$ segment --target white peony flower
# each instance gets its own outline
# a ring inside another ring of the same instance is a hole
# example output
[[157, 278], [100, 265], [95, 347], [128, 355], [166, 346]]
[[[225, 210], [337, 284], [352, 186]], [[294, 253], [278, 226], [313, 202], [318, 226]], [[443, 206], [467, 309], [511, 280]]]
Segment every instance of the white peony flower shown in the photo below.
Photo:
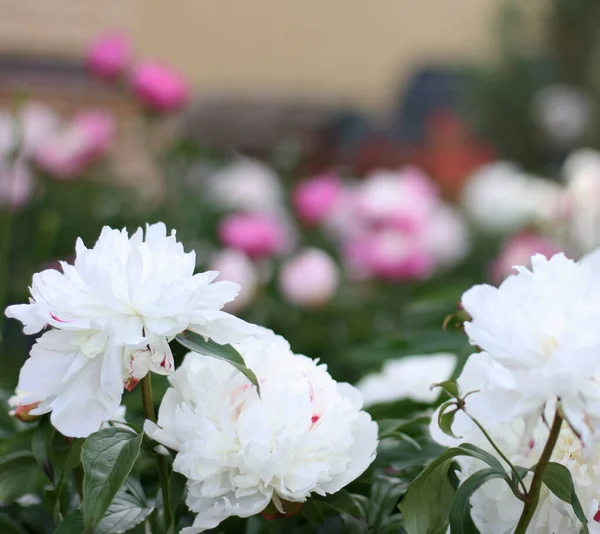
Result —
[[226, 362], [192, 353], [187, 355], [182, 365], [169, 379], [173, 387], [168, 390], [160, 407], [158, 425], [146, 421], [145, 430], [152, 438], [177, 451], [173, 469], [187, 476], [187, 506], [197, 514], [193, 526], [183, 530], [182, 534], [195, 534], [215, 527], [229, 516], [249, 517], [261, 512], [271, 501], [285, 512], [286, 502], [303, 502], [312, 494], [323, 495], [336, 492], [361, 475], [374, 459], [377, 443], [377, 426], [362, 408], [361, 394], [349, 384], [337, 384], [326, 371], [326, 367], [304, 356], [292, 354], [287, 341], [264, 329], [260, 334], [235, 345], [258, 378], [261, 389], [260, 397], [244, 375]]
[[554, 215], [559, 206], [561, 189], [559, 185], [543, 179], [527, 175], [509, 162], [497, 162], [483, 167], [470, 178], [463, 189], [461, 202], [466, 212], [477, 226], [488, 232], [511, 232], [528, 224], [547, 220]]
[[570, 260], [560, 253], [549, 260], [538, 254], [531, 258], [532, 270], [517, 266], [517, 274], [509, 277], [497, 288], [487, 285], [477, 285], [463, 295], [462, 304], [473, 320], [464, 324], [471, 343], [485, 350], [500, 367], [492, 388], [503, 406], [495, 411], [506, 420], [540, 414], [547, 402], [555, 402], [559, 398], [563, 410], [571, 425], [586, 438], [600, 430], [600, 360], [598, 356], [600, 349], [600, 286], [597, 281], [600, 270], [600, 253], [598, 252], [579, 263]]
[[[491, 412], [503, 409], [496, 404], [496, 396], [487, 389], [487, 385], [496, 381], [497, 365], [486, 352], [471, 355], [458, 381], [463, 392], [479, 390], [468, 397], [466, 407], [469, 413], [476, 417], [499, 447], [515, 466], [532, 467], [538, 462], [549, 433], [548, 427], [539, 415], [533, 423], [519, 417], [505, 424], [490, 423]], [[550, 460], [566, 466], [571, 473], [577, 495], [588, 520], [588, 526], [590, 534], [600, 534], [600, 445], [596, 444], [584, 453], [581, 442], [564, 422], [563, 427]], [[471, 515], [480, 534], [508, 534], [513, 533], [522, 512], [523, 503], [517, 499], [504, 481], [497, 479], [489, 482], [476, 491], [471, 498]], [[578, 534], [582, 529], [570, 505], [553, 495], [546, 486], [542, 486], [539, 505], [528, 529], [527, 534]], [[469, 442], [495, 455], [509, 473], [509, 467], [497, 454], [474, 423], [463, 412], [458, 412], [453, 427], [454, 432], [461, 439], [454, 439], [442, 433], [437, 424], [437, 413], [432, 417], [431, 432], [435, 440], [446, 446], [456, 446], [464, 442]], [[461, 483], [478, 471], [490, 467], [486, 464], [469, 457], [457, 457], [461, 470], [458, 476]], [[550, 405], [546, 410], [546, 421], [551, 421], [554, 415], [553, 409]], [[533, 476], [530, 472], [523, 480], [528, 489]]]
[[58, 430], [69, 436], [87, 436], [113, 415], [119, 406], [124, 385], [130, 389], [150, 371], [165, 374], [173, 372], [174, 362], [168, 342], [172, 337], [188, 328], [220, 344], [229, 343], [252, 331], [254, 327], [220, 310], [224, 304], [235, 298], [240, 286], [231, 282], [213, 282], [219, 273], [209, 272], [194, 275], [195, 254], [185, 252], [173, 233], [168, 237], [164, 223], [147, 226], [145, 237], [141, 228], [130, 237], [125, 230], [119, 231], [105, 227], [94, 247], [90, 250], [78, 239], [74, 266], [62, 262], [63, 273], [50, 269], [34, 275], [30, 303], [10, 306], [5, 314], [23, 322], [25, 334], [34, 334], [49, 326], [56, 328], [38, 338], [21, 372], [17, 391], [25, 404], [42, 403], [30, 413], [37, 415], [52, 411], [52, 421]]
[[409, 398], [419, 402], [431, 403], [435, 401], [440, 394], [439, 390], [429, 388], [432, 384], [441, 382], [450, 379], [456, 366], [457, 359], [454, 354], [446, 353], [437, 354], [409, 356], [394, 360], [387, 361], [380, 373], [374, 373], [363, 378], [356, 386], [363, 396], [365, 405], [390, 402], [405, 398]]

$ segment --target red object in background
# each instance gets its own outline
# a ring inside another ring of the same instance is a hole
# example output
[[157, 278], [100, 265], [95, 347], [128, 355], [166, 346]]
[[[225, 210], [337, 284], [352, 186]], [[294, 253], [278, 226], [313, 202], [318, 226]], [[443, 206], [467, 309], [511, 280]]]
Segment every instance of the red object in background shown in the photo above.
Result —
[[473, 136], [459, 118], [449, 110], [441, 110], [432, 114], [427, 120], [425, 137], [420, 145], [416, 147], [411, 158], [412, 163], [424, 169], [440, 186], [445, 193], [455, 198], [465, 182], [474, 170], [496, 158], [496, 153], [492, 146], [484, 141]]

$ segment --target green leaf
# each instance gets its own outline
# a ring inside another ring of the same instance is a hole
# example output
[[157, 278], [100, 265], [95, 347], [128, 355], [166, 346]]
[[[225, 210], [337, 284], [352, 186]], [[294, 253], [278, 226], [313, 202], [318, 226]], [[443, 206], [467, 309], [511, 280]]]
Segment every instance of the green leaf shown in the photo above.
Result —
[[476, 529], [470, 516], [470, 499], [473, 493], [488, 481], [498, 478], [502, 478], [509, 483], [511, 483], [510, 479], [506, 471], [493, 468], [487, 468], [476, 472], [462, 483], [458, 488], [451, 507], [449, 516], [451, 532], [453, 534], [478, 534], [478, 530]]
[[426, 416], [420, 416], [414, 419], [383, 419], [378, 421], [379, 435], [379, 440], [391, 437], [397, 437], [397, 432], [404, 433], [411, 431], [415, 427], [428, 425], [430, 421], [430, 417]]
[[5, 504], [9, 504], [19, 497], [25, 494], [39, 492], [44, 486], [48, 480], [31, 452], [26, 451], [14, 453], [0, 458], [0, 501]]
[[84, 469], [83, 498], [82, 509], [86, 528], [93, 529], [98, 525], [118, 491], [129, 475], [140, 452], [143, 433], [136, 434], [124, 428], [110, 427], [99, 431], [91, 435], [86, 439], [82, 449], [82, 461]]
[[[483, 450], [471, 444], [465, 443], [447, 450], [429, 464], [412, 482], [399, 506], [404, 518], [404, 527], [408, 534], [444, 534], [448, 525], [450, 510], [454, 496], [454, 491], [447, 477], [449, 468], [454, 458], [460, 456], [469, 456], [485, 462], [497, 471], [504, 471], [503, 467], [497, 458]], [[506, 480], [511, 481], [507, 473]]]
[[441, 388], [453, 398], [459, 398], [460, 395], [458, 383], [452, 380], [448, 380], [438, 383], [432, 384], [431, 389], [437, 387]]
[[[438, 425], [440, 429], [447, 435], [455, 439], [460, 439], [460, 437], [455, 435], [452, 430], [452, 428], [456, 413], [460, 410], [456, 407], [456, 403], [453, 401], [449, 401], [442, 405], [438, 413]], [[453, 411], [448, 411], [449, 409], [454, 407]]]
[[183, 475], [172, 470], [170, 477], [170, 489], [171, 507], [173, 518], [173, 532], [177, 532], [176, 528], [179, 522], [180, 513], [182, 505], [183, 505], [187, 480]]
[[94, 533], [97, 534], [121, 534], [128, 531], [144, 521], [154, 510], [154, 506], [149, 504], [146, 499], [139, 481], [129, 478], [121, 490], [116, 495]]
[[575, 515], [584, 526], [587, 525], [587, 519], [577, 495], [575, 489], [570, 471], [564, 465], [554, 462], [550, 462], [545, 469], [543, 476], [543, 482], [558, 498], [572, 505]]
[[54, 508], [54, 517], [57, 522], [62, 519], [61, 514], [62, 493], [65, 485], [65, 481], [72, 470], [81, 464], [81, 454], [83, 445], [85, 440], [81, 438], [76, 438], [72, 442], [59, 479], [56, 485], [56, 500]]
[[325, 517], [319, 506], [320, 503], [314, 501], [314, 499], [307, 499], [303, 506], [301, 510], [301, 514], [305, 516], [310, 522], [318, 525], [322, 525], [325, 521]]
[[44, 416], [39, 422], [38, 426], [34, 431], [32, 439], [32, 450], [35, 457], [39, 464], [47, 475], [51, 482], [54, 482], [51, 464], [51, 447], [54, 434], [54, 430], [50, 423], [50, 420], [48, 416]]
[[230, 345], [220, 345], [193, 332], [187, 330], [182, 333], [177, 335], [175, 339], [181, 344], [194, 352], [226, 361], [233, 365], [237, 369], [244, 374], [257, 389], [258, 394], [260, 395], [260, 388], [258, 380], [253, 371], [246, 366], [245, 362], [239, 352]]
[[84, 528], [84, 524], [83, 513], [79, 507], [72, 512], [62, 521], [54, 532], [54, 534], [82, 534], [85, 532]]
[[404, 522], [404, 528], [408, 534], [444, 534], [447, 528], [449, 512], [454, 495], [454, 491], [447, 477], [448, 470], [452, 462], [452, 457], [443, 456], [435, 460], [413, 481], [399, 506]]
[[0, 531], [3, 534], [27, 534], [27, 531], [20, 526], [19, 523], [7, 514], [4, 513], [0, 513]]
[[347, 490], [340, 490], [340, 491], [325, 498], [321, 498], [315, 497], [315, 500], [332, 508], [338, 512], [347, 514], [353, 517], [361, 517], [362, 513], [353, 496]]

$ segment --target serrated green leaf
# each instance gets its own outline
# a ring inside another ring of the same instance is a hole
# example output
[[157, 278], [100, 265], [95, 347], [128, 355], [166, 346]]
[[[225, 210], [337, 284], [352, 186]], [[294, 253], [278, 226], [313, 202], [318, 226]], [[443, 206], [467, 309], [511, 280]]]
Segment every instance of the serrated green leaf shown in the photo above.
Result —
[[459, 398], [460, 394], [459, 387], [456, 381], [451, 380], [447, 380], [439, 383], [432, 384], [431, 389], [438, 387], [442, 388], [449, 395], [454, 398]]
[[82, 462], [84, 470], [83, 497], [82, 510], [86, 528], [93, 529], [98, 525], [117, 493], [129, 475], [140, 452], [143, 434], [136, 434], [124, 428], [111, 427], [99, 431], [91, 435], [86, 439], [82, 449]]
[[154, 510], [154, 506], [149, 504], [146, 499], [141, 486], [137, 480], [129, 478], [119, 491], [105, 513], [94, 534], [122, 534], [128, 531], [144, 521]]
[[67, 516], [65, 518], [60, 524], [54, 532], [54, 534], [84, 534], [85, 530], [84, 523], [83, 514], [80, 508], [77, 508]]
[[550, 462], [545, 469], [543, 476], [543, 482], [558, 498], [572, 505], [575, 515], [584, 526], [584, 529], [587, 529], [587, 519], [577, 495], [575, 489], [570, 471], [564, 465], [554, 462]]
[[0, 501], [5, 504], [9, 504], [19, 497], [23, 495], [40, 491], [48, 481], [46, 476], [31, 452], [25, 451], [10, 454], [0, 458]]
[[254, 372], [246, 366], [245, 362], [239, 352], [230, 345], [220, 345], [193, 332], [187, 330], [182, 333], [177, 335], [175, 339], [188, 349], [203, 355], [212, 357], [223, 360], [228, 362], [245, 375], [256, 388], [260, 396], [260, 386], [257, 378]]
[[476, 472], [462, 483], [458, 488], [451, 507], [449, 517], [449, 521], [452, 534], [478, 534], [478, 531], [474, 525], [470, 515], [470, 499], [473, 493], [488, 481], [499, 478], [504, 479], [507, 483], [511, 483], [510, 479], [506, 471], [493, 468], [487, 468]]

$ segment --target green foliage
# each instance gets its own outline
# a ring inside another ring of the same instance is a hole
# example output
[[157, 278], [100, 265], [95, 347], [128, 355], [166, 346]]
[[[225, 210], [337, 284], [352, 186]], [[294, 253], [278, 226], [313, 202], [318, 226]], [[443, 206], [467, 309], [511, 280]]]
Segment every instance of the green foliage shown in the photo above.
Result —
[[82, 462], [85, 474], [83, 485], [83, 498], [82, 511], [86, 528], [93, 529], [98, 526], [119, 490], [129, 475], [140, 452], [143, 434], [137, 434], [121, 428], [107, 428], [90, 435], [86, 440], [82, 449]]
[[176, 340], [188, 349], [201, 354], [223, 360], [228, 362], [245, 375], [256, 388], [260, 396], [260, 386], [257, 378], [253, 371], [246, 366], [244, 360], [237, 350], [230, 345], [220, 345], [191, 331], [187, 330], [185, 332], [176, 336]]

